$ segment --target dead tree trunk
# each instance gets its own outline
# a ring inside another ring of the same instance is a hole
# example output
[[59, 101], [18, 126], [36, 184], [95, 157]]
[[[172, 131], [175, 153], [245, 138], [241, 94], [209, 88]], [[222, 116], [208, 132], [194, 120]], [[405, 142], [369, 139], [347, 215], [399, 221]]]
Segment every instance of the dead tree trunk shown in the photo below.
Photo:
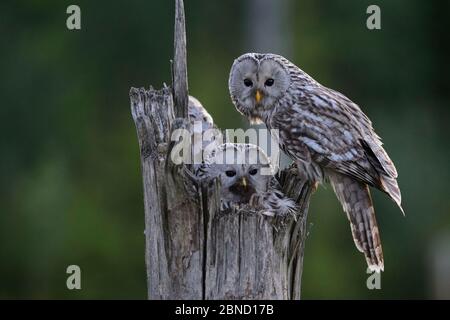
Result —
[[149, 299], [300, 299], [300, 293], [304, 246], [306, 235], [306, 220], [311, 190], [311, 186], [300, 179], [293, 168], [282, 171], [278, 177], [286, 194], [297, 200], [300, 210], [296, 220], [289, 218], [283, 220], [243, 211], [228, 213], [220, 212], [219, 184], [195, 191], [183, 165], [176, 165], [171, 161], [170, 154], [172, 145], [171, 134], [175, 129], [190, 127], [186, 118], [188, 94], [186, 58], [186, 44], [183, 0], [176, 0], [173, 75], [173, 83], [171, 87], [164, 86], [161, 90], [131, 88], [130, 93], [132, 115], [136, 126], [140, 150], [144, 192], [147, 281]]

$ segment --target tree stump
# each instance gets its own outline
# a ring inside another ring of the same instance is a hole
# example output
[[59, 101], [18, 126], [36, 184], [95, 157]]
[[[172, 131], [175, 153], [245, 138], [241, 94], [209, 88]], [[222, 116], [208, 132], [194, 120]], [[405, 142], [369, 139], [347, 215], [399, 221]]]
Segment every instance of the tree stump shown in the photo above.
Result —
[[306, 220], [312, 187], [298, 176], [296, 168], [292, 167], [279, 172], [278, 177], [285, 193], [297, 202], [299, 211], [296, 217], [274, 218], [243, 210], [227, 212], [220, 212], [220, 183], [194, 188], [192, 178], [187, 173], [189, 165], [176, 165], [171, 161], [170, 152], [174, 143], [171, 139], [171, 133], [176, 129], [189, 127], [187, 116], [188, 89], [186, 55], [186, 42], [183, 0], [175, 0], [175, 22], [173, 76], [173, 85], [165, 86], [160, 90], [131, 88], [130, 95], [132, 114], [136, 127], [140, 150], [144, 192], [146, 259], [148, 299], [300, 299], [304, 247], [306, 236]]

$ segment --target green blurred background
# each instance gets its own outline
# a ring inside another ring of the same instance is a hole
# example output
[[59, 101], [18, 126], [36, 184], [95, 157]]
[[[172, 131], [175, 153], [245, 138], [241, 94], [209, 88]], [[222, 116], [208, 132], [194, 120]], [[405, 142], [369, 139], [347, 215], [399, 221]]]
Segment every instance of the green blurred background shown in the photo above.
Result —
[[[146, 280], [144, 260], [144, 218], [138, 144], [130, 112], [128, 92], [131, 86], [161, 86], [163, 82], [170, 83], [170, 65], [173, 42], [173, 0], [85, 1], [30, 1], [1, 1], [0, 6], [0, 115], [1, 119], [0, 214], [0, 298], [146, 298]], [[303, 276], [303, 298], [450, 298], [450, 271], [449, 122], [448, 14], [450, 10], [448, 1], [405, 1], [229, 0], [225, 1], [185, 0], [188, 36], [188, 59], [190, 92], [201, 100], [221, 128], [246, 127], [247, 123], [234, 109], [230, 101], [227, 86], [228, 72], [234, 58], [247, 51], [271, 51], [284, 55], [325, 85], [342, 92], [359, 104], [372, 120], [398, 170], [406, 217], [382, 194], [374, 192], [385, 256], [386, 271], [381, 276], [381, 290], [367, 290], [364, 258], [355, 249], [347, 221], [330, 187], [320, 188], [312, 200]], [[66, 267], [71, 264], [80, 265], [82, 272], [82, 290], [69, 291], [66, 287]], [[382, 30], [369, 31], [366, 27], [366, 9], [371, 3], [381, 6]], [[80, 5], [82, 28], [79, 32], [66, 29], [66, 7], [71, 4]]]

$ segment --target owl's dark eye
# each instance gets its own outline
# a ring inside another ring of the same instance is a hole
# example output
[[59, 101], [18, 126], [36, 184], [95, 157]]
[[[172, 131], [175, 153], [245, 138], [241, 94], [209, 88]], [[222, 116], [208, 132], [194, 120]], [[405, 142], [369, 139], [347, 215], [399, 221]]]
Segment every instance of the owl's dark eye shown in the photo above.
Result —
[[254, 84], [253, 83], [250, 79], [246, 78], [245, 80], [244, 78], [244, 85], [248, 87], [250, 87]]
[[274, 79], [270, 78], [265, 81], [265, 86], [269, 86], [269, 87], [273, 85], [274, 83]]
[[232, 170], [228, 170], [225, 172], [226, 176], [231, 177], [235, 176], [236, 175], [236, 171]]
[[252, 168], [249, 172], [250, 175], [254, 175], [257, 174], [258, 171], [255, 167], [253, 170]]

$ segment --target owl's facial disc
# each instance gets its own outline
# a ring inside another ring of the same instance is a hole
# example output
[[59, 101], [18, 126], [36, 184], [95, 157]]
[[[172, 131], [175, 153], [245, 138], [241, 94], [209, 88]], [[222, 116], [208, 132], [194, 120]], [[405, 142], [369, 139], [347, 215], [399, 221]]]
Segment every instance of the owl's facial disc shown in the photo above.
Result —
[[[248, 118], [252, 122], [261, 122], [273, 108], [275, 104], [283, 95], [289, 86], [290, 81], [290, 77], [288, 73], [282, 65], [269, 56], [266, 59], [264, 55], [244, 55], [244, 58], [238, 58], [232, 68], [229, 81], [230, 93], [237, 109]], [[263, 57], [261, 60], [255, 59], [256, 56]]]

